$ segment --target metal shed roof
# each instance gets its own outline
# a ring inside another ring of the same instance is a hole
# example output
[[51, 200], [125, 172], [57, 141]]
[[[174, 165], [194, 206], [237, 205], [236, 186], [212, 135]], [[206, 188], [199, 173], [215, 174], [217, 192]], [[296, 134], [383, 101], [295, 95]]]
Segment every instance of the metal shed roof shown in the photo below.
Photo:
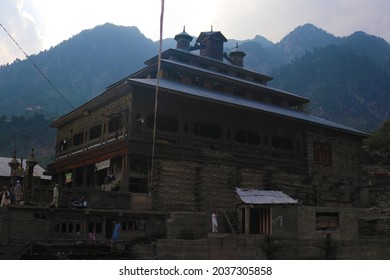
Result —
[[281, 191], [265, 190], [250, 189], [246, 189], [236, 188], [236, 192], [241, 200], [245, 203], [248, 204], [266, 205], [267, 204], [297, 204], [298, 200], [292, 198], [285, 194]]

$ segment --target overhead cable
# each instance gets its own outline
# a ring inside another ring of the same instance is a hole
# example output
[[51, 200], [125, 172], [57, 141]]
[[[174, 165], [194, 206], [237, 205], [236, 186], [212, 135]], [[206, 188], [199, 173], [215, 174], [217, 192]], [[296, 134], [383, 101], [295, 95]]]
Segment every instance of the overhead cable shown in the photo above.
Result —
[[30, 57], [22, 48], [18, 43], [13, 37], [1, 23], [0, 24], [0, 25], [7, 34], [11, 39], [18, 47], [23, 53], [26, 57], [33, 65], [37, 70], [44, 78], [53, 88], [65, 101], [73, 110], [74, 108], [73, 106], [65, 97], [58, 89], [48, 78], [40, 69], [34, 62]]

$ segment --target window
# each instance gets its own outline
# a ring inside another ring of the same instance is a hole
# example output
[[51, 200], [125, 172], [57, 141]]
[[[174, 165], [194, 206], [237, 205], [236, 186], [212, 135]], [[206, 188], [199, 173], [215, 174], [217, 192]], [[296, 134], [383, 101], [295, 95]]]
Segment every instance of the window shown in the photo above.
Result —
[[83, 184], [83, 167], [80, 167], [76, 169], [75, 173], [74, 180], [77, 186], [82, 186]]
[[182, 79], [182, 73], [178, 71], [170, 70], [168, 72], [168, 79], [171, 80], [181, 81]]
[[201, 68], [208, 69], [210, 68], [208, 64], [204, 63], [200, 63], [199, 65]]
[[264, 94], [256, 92], [255, 92], [253, 96], [253, 99], [256, 100], [260, 101], [264, 101], [265, 97], [264, 98]]
[[235, 86], [233, 86], [233, 95], [243, 97], [245, 97], [245, 92], [243, 88]]
[[93, 140], [100, 137], [102, 132], [102, 125], [100, 124], [98, 125], [96, 125], [90, 128], [89, 133], [89, 140]]
[[152, 71], [150, 74], [150, 79], [156, 79], [157, 77], [157, 71]]
[[123, 221], [122, 224], [122, 230], [129, 231], [145, 231], [145, 228], [146, 220], [142, 218], [134, 217], [135, 218], [131, 218], [127, 221]]
[[329, 144], [319, 143], [314, 143], [314, 162], [327, 165], [331, 165], [332, 164], [331, 147]]
[[133, 193], [148, 193], [148, 182], [147, 178], [142, 178], [130, 177], [129, 180], [129, 191]]
[[338, 229], [339, 225], [339, 213], [337, 212], [317, 212], [316, 215], [316, 230], [321, 231], [334, 231]]
[[[179, 124], [177, 118], [164, 116], [160, 115], [157, 115], [156, 122], [156, 129], [161, 131], [176, 132], [178, 131], [178, 128]], [[154, 114], [149, 114], [147, 117], [147, 124], [148, 128], [153, 129], [154, 125]]]
[[73, 146], [77, 146], [82, 144], [84, 139], [84, 133], [82, 132], [80, 132], [76, 134], [73, 137]]
[[65, 138], [61, 140], [59, 144], [59, 149], [60, 151], [64, 151], [67, 150], [69, 146], [69, 142], [68, 138]]
[[225, 88], [224, 84], [218, 81], [213, 81], [212, 84], [213, 89], [218, 91], [222, 91], [222, 93], [225, 89]]
[[78, 219], [75, 220], [71, 218], [67, 221], [64, 220], [68, 218], [64, 218], [57, 222], [54, 226], [54, 232], [58, 233], [56, 234], [69, 235], [80, 235], [82, 230], [82, 226], [81, 226], [83, 222], [78, 220]]
[[196, 122], [194, 125], [194, 135], [197, 136], [211, 138], [217, 139], [221, 139], [222, 134], [222, 130], [220, 126], [212, 124], [200, 122]]
[[231, 132], [230, 134], [230, 129], [227, 129], [226, 132], [226, 139], [230, 139], [231, 135], [230, 137]]
[[236, 73], [236, 77], [240, 78], [241, 79], [246, 79], [246, 78], [245, 74], [240, 73]]
[[236, 140], [239, 143], [241, 143], [253, 145], [259, 145], [260, 143], [260, 135], [257, 133], [252, 131], [242, 130], [237, 130], [235, 134]]
[[182, 73], [181, 72], [177, 72], [176, 75], [176, 79], [177, 81], [181, 81], [182, 79]]
[[198, 76], [194, 76], [196, 77], [191, 77], [191, 82], [193, 85], [202, 86], [203, 84], [203, 80]]
[[130, 158], [129, 163], [129, 169], [130, 167], [129, 176], [129, 191], [135, 193], [148, 193], [148, 160], [145, 158]]
[[88, 223], [88, 232], [93, 232], [93, 231], [98, 234], [102, 234], [103, 230], [102, 232], [102, 222], [98, 221], [93, 221]]
[[272, 146], [277, 149], [290, 150], [290, 151], [293, 150], [294, 145], [292, 139], [286, 137], [278, 136], [273, 136], [272, 139]]
[[272, 97], [272, 104], [277, 105], [281, 106], [280, 105], [282, 104], [282, 100], [280, 98], [276, 97]]
[[219, 73], [228, 74], [228, 71], [226, 69], [222, 68], [218, 68], [218, 71]]
[[117, 115], [110, 117], [110, 118], [108, 122], [108, 133], [111, 133], [120, 130], [122, 127], [122, 120], [121, 115]]
[[376, 219], [367, 219], [369, 220], [363, 219], [359, 219], [358, 223], [359, 229], [359, 234], [360, 236], [379, 237], [387, 237], [388, 235], [388, 229], [389, 227], [387, 219], [378, 218]]

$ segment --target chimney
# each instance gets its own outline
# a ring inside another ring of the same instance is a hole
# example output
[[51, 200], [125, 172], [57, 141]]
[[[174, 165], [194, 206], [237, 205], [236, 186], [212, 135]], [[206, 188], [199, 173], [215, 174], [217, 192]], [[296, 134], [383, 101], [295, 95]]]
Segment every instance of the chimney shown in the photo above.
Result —
[[236, 43], [236, 49], [229, 53], [230, 60], [229, 60], [232, 64], [236, 66], [243, 67], [244, 65], [244, 57], [246, 56], [245, 52], [241, 51], [238, 50], [238, 43]]
[[183, 31], [175, 36], [174, 38], [177, 42], [177, 49], [181, 49], [187, 51], [191, 50], [190, 49], [190, 43], [193, 39], [193, 37], [189, 35], [189, 34], [185, 32], [185, 27], [184, 25]]
[[209, 32], [201, 32], [201, 33], [197, 39], [196, 43], [200, 45], [200, 55], [219, 60], [223, 61], [223, 46], [224, 42], [227, 42], [227, 40], [221, 32], [213, 32], [212, 30]]

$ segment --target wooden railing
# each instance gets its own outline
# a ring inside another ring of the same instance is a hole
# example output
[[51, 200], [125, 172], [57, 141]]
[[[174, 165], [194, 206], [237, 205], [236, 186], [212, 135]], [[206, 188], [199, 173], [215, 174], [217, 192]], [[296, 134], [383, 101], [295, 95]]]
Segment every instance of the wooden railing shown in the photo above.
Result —
[[[59, 188], [59, 207], [69, 207], [71, 200], [76, 200], [82, 198], [84, 195], [87, 199], [88, 203], [88, 207], [92, 208], [111, 209], [120, 209], [127, 210], [132, 208], [132, 193], [126, 192], [105, 191], [99, 190], [95, 190], [83, 188]], [[43, 205], [49, 205], [52, 200], [52, 188], [44, 187], [33, 187], [32, 202]]]

